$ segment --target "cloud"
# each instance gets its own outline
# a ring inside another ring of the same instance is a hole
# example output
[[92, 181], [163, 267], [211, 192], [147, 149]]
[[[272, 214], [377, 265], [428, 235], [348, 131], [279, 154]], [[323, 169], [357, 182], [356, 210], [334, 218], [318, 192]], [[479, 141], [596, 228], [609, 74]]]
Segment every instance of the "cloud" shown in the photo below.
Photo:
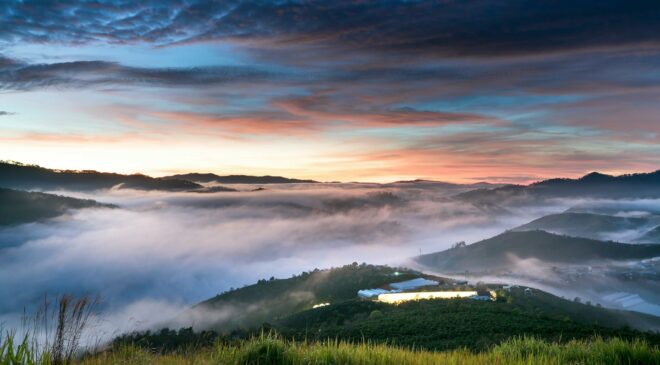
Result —
[[660, 28], [656, 20], [660, 10], [655, 2], [584, 1], [579, 3], [564, 1], [542, 4], [531, 1], [494, 2], [391, 1], [374, 4], [359, 2], [282, 1], [277, 2], [237, 1], [214, 2], [202, 1], [160, 1], [134, 2], [118, 0], [90, 3], [72, 0], [64, 4], [53, 1], [27, 1], [0, 6], [0, 13], [6, 20], [0, 28], [0, 38], [12, 42], [54, 42], [77, 43], [93, 42], [170, 44], [180, 42], [223, 40], [255, 43], [257, 47], [296, 45], [304, 44], [309, 51], [335, 49], [358, 51], [379, 51], [383, 53], [489, 57], [534, 54], [577, 49], [634, 45], [657, 45]]
[[[315, 162], [298, 168], [312, 175], [338, 179], [374, 180], [428, 178], [466, 181], [479, 176], [511, 176], [509, 182], [526, 181], [521, 176], [579, 175], [595, 169], [619, 173], [653, 169], [660, 155], [656, 100], [660, 97], [657, 3], [645, 2], [588, 1], [577, 4], [561, 1], [541, 5], [528, 0], [504, 3], [391, 1], [372, 4], [361, 2], [139, 1], [106, 0], [91, 2], [26, 1], [0, 5], [0, 16], [8, 20], [0, 26], [0, 91], [14, 100], [16, 111], [29, 122], [4, 126], [3, 134], [17, 160], [29, 149], [32, 155], [78, 154], [77, 142], [104, 149], [114, 156], [132, 141], [147, 139], [170, 146], [181, 142], [204, 155], [218, 155], [217, 146], [252, 146], [262, 145], [293, 153], [267, 155], [267, 165], [288, 165], [302, 154]], [[42, 115], [23, 91], [44, 92], [60, 112]], [[135, 170], [150, 170], [153, 158], [143, 149], [136, 154]], [[54, 133], [39, 127], [60, 122], [55, 116], [69, 120], [73, 127]], [[184, 170], [181, 160], [168, 159], [167, 170]], [[253, 156], [241, 160], [242, 164], [253, 164]], [[279, 147], [292, 139], [302, 142]], [[164, 64], [158, 57], [173, 57]], [[321, 160], [341, 163], [317, 164]], [[167, 68], [162, 64], [187, 66]]]
[[[54, 220], [0, 230], [0, 240], [12, 240], [12, 246], [0, 249], [0, 313], [21, 315], [23, 308], [39, 302], [46, 292], [52, 296], [65, 292], [100, 294], [103, 301], [102, 312], [108, 323], [104, 328], [126, 328], [156, 325], [179, 310], [231, 288], [253, 283], [262, 278], [285, 277], [315, 268], [325, 268], [354, 262], [397, 263], [422, 251], [429, 252], [444, 248], [456, 241], [481, 239], [525, 221], [526, 217], [492, 217], [471, 206], [437, 199], [452, 190], [407, 187], [403, 189], [374, 186], [320, 184], [311, 186], [277, 187], [254, 193], [181, 194], [114, 191], [96, 194], [95, 199], [120, 205], [120, 210], [79, 210]], [[160, 309], [149, 312], [149, 306]], [[87, 195], [67, 192], [81, 197]]]
[[195, 87], [252, 82], [267, 80], [274, 81], [285, 75], [278, 74], [250, 66], [214, 66], [194, 68], [145, 68], [131, 67], [112, 62], [96, 61], [81, 61], [44, 64], [31, 64], [18, 61], [9, 61], [4, 64], [0, 61], [0, 90], [13, 90], [24, 91], [49, 87], [64, 88], [97, 87], [115, 85]]
[[5, 111], [0, 110], [0, 116], [9, 116], [14, 115], [17, 113]]
[[[221, 311], [210, 313], [186, 311], [191, 305], [234, 287], [240, 287], [273, 276], [283, 278], [305, 271], [357, 262], [397, 265], [418, 254], [442, 250], [459, 241], [476, 242], [550, 213], [558, 213], [576, 204], [596, 204], [590, 201], [558, 201], [538, 207], [514, 207], [494, 213], [481, 210], [471, 205], [453, 201], [450, 196], [467, 188], [408, 184], [404, 187], [372, 184], [301, 184], [269, 187], [266, 191], [209, 194], [146, 192], [124, 190], [95, 193], [93, 197], [101, 201], [120, 205], [120, 209], [80, 210], [50, 221], [0, 229], [0, 242], [11, 242], [0, 250], [0, 320], [17, 324], [24, 309], [40, 302], [46, 292], [52, 296], [66, 292], [100, 294], [103, 302], [98, 332], [103, 336], [111, 336], [123, 331], [157, 327], [175, 318], [174, 324], [182, 326], [220, 320], [236, 315], [237, 308], [228, 307]], [[657, 207], [657, 201], [628, 202], [625, 209], [642, 210]], [[608, 209], [624, 209], [624, 202], [603, 202]], [[90, 195], [74, 192], [57, 192], [86, 198]]]

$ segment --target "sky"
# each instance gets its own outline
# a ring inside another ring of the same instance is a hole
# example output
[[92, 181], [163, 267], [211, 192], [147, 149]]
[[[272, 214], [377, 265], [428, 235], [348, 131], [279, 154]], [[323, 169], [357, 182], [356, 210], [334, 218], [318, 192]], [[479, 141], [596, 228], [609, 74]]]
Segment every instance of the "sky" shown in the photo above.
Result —
[[10, 1], [0, 3], [0, 158], [56, 168], [89, 169], [160, 176], [191, 171], [224, 174], [271, 174], [328, 181], [390, 181], [420, 178], [465, 183], [481, 181], [523, 183], [551, 177], [575, 177], [593, 171], [617, 174], [658, 170], [660, 161], [660, 5], [655, 1], [375, 1], [208, 1], [178, 0]]

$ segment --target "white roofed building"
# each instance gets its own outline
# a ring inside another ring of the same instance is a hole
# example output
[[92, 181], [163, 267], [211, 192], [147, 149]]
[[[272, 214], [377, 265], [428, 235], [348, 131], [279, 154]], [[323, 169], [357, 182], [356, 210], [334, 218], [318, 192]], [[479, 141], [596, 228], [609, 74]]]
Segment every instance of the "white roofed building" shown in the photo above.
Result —
[[358, 292], [358, 296], [364, 298], [373, 298], [377, 297], [381, 294], [384, 294], [392, 292], [389, 290], [377, 288], [378, 289], [367, 289], [359, 290]]

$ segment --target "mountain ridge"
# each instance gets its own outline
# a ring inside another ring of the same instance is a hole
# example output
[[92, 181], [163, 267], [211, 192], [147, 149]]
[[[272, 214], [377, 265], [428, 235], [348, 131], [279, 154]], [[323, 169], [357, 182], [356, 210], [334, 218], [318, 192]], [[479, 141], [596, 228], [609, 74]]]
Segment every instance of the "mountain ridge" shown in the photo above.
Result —
[[555, 178], [544, 180], [527, 185], [508, 185], [491, 189], [479, 189], [457, 194], [454, 198], [463, 201], [485, 206], [508, 204], [527, 203], [542, 199], [565, 198], [607, 198], [611, 199], [634, 198], [660, 198], [660, 169], [652, 172], [644, 173], [625, 174], [616, 176], [593, 172], [576, 179], [562, 178]]
[[14, 225], [33, 222], [57, 217], [64, 214], [71, 209], [92, 208], [92, 207], [115, 208], [116, 206], [109, 204], [105, 204], [89, 199], [80, 199], [58, 195], [38, 192], [29, 192], [5, 188], [0, 188], [0, 226]]
[[318, 181], [313, 180], [289, 178], [281, 176], [264, 175], [258, 176], [237, 174], [225, 175], [219, 175], [212, 173], [187, 173], [185, 174], [179, 174], [161, 177], [164, 179], [181, 179], [201, 183], [217, 182], [227, 184], [276, 184], [299, 183], [318, 183]]
[[202, 186], [193, 182], [182, 180], [167, 180], [140, 174], [125, 175], [116, 173], [100, 172], [93, 170], [66, 170], [50, 169], [39, 166], [5, 161], [0, 161], [0, 187], [24, 190], [74, 190], [89, 191], [107, 189], [117, 187], [144, 190], [185, 191], [203, 188]]
[[536, 231], [508, 231], [499, 235], [469, 245], [451, 248], [447, 250], [428, 254], [416, 257], [416, 261], [427, 267], [442, 271], [459, 272], [468, 271], [472, 272], [503, 271], [511, 270], [517, 259], [535, 259], [548, 264], [556, 263], [571, 264], [584, 264], [601, 261], [623, 261], [629, 259], [642, 259], [660, 256], [660, 245], [648, 244], [628, 244], [557, 235], [538, 230]]

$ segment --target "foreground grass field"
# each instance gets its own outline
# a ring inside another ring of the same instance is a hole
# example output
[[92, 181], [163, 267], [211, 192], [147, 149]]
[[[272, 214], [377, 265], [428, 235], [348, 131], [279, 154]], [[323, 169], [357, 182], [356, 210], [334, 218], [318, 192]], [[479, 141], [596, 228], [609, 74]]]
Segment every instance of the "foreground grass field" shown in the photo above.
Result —
[[603, 340], [598, 338], [587, 341], [573, 341], [563, 344], [551, 343], [531, 338], [512, 339], [484, 352], [474, 353], [467, 350], [457, 350], [442, 352], [432, 352], [417, 350], [410, 350], [386, 345], [364, 344], [353, 344], [329, 341], [311, 344], [287, 341], [266, 336], [246, 341], [237, 346], [217, 346], [198, 351], [172, 355], [153, 354], [138, 348], [129, 346], [83, 359], [80, 364], [91, 365], [124, 364], [282, 364], [292, 365], [323, 364], [399, 365], [415, 364], [582, 364], [660, 364], [660, 350], [641, 341], [626, 341], [617, 339]]
[[[638, 340], [627, 341], [618, 339], [605, 340], [598, 338], [585, 341], [572, 341], [562, 344], [548, 342], [531, 338], [521, 338], [511, 339], [486, 351], [475, 353], [465, 349], [440, 352], [404, 349], [392, 346], [365, 343], [359, 344], [331, 341], [310, 343], [287, 341], [274, 336], [263, 336], [232, 345], [219, 344], [205, 348], [193, 349], [173, 354], [158, 354], [139, 347], [126, 345], [108, 351], [86, 356], [70, 363], [81, 365], [105, 365], [142, 364], [147, 365], [204, 364], [251, 364], [268, 365], [272, 364], [305, 365], [358, 364], [362, 365], [451, 364], [471, 365], [484, 364], [627, 364], [660, 364], [660, 349]], [[11, 365], [54, 364], [47, 358], [36, 358], [27, 348], [19, 349], [20, 356], [16, 356], [16, 352], [10, 350], [5, 341], [0, 358], [0, 365]]]

